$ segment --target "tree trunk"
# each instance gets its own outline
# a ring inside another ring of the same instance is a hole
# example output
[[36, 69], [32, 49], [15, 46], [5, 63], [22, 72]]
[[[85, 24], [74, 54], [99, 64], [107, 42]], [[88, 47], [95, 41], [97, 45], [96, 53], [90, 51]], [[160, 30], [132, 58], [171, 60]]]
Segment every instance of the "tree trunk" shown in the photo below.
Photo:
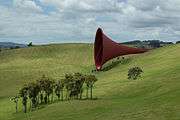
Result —
[[69, 89], [66, 93], [66, 100], [69, 100], [70, 95], [69, 97], [70, 93], [70, 92]]
[[48, 104], [50, 102], [49, 93], [48, 95]]
[[58, 95], [58, 102], [60, 99], [60, 94], [58, 92], [57, 97]]
[[32, 104], [31, 103], [32, 103], [30, 99], [30, 104], [29, 110], [30, 112], [32, 108]]
[[88, 99], [88, 95], [89, 89], [87, 86], [86, 95], [87, 100]]
[[67, 101], [68, 91], [67, 89], [65, 98]]
[[47, 104], [47, 95], [45, 95], [44, 100], [45, 104]]
[[37, 104], [39, 105], [40, 94], [38, 94], [37, 99]]
[[16, 102], [16, 114], [18, 111], [18, 102]]
[[23, 105], [24, 109], [24, 113], [28, 112], [27, 111], [27, 105], [25, 105], [27, 104]]
[[27, 111], [27, 99], [29, 99], [25, 96], [24, 95], [22, 101], [24, 112], [25, 114]]
[[92, 85], [91, 87], [91, 101], [92, 99]]
[[61, 99], [63, 102], [63, 89], [61, 92]]
[[43, 94], [41, 92], [40, 96], [41, 104], [43, 103]]
[[76, 99], [78, 99], [78, 93], [76, 96]]
[[53, 104], [53, 93], [52, 91], [51, 101]]
[[80, 99], [82, 99], [82, 88], [80, 91]]

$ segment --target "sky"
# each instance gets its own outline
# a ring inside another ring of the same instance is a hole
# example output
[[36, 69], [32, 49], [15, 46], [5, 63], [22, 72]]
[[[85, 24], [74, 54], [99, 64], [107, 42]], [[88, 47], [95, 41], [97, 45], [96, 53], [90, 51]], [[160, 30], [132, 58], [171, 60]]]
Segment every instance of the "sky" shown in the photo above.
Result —
[[156, 39], [166, 41], [172, 41], [174, 42], [180, 40], [180, 0], [0, 0], [0, 42], [8, 42], [27, 43], [32, 42], [35, 44], [62, 43], [77, 42], [87, 42], [93, 43], [94, 41], [96, 31], [98, 27], [102, 28], [105, 34], [106, 34], [114, 40], [118, 42], [122, 42], [136, 40], [149, 40]]

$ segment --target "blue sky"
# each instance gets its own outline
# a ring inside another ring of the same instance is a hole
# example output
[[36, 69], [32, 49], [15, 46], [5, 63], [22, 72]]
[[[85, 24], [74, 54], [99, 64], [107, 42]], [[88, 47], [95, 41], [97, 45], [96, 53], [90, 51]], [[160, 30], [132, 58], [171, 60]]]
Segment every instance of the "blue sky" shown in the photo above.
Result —
[[94, 42], [95, 33], [97, 28], [101, 27], [107, 35], [116, 41], [121, 42], [140, 39], [140, 40], [157, 39], [167, 41], [174, 41], [180, 40], [180, 0], [113, 0], [0, 0], [0, 42], [10, 42], [27, 43], [31, 41], [36, 44], [58, 43], [77, 42]]

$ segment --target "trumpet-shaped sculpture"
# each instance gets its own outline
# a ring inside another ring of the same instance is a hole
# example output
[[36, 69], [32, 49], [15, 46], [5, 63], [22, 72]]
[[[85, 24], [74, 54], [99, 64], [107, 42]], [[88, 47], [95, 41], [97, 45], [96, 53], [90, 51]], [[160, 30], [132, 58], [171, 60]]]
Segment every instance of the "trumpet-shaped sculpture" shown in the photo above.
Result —
[[130, 54], [134, 54], [143, 53], [147, 51], [147, 49], [137, 48], [130, 47], [117, 43], [113, 41], [104, 34], [101, 28], [98, 28], [97, 32], [96, 33], [95, 41], [94, 46], [94, 57], [96, 68], [96, 70], [101, 70], [102, 67], [104, 63], [113, 58], [118, 57], [116, 56], [121, 56]]

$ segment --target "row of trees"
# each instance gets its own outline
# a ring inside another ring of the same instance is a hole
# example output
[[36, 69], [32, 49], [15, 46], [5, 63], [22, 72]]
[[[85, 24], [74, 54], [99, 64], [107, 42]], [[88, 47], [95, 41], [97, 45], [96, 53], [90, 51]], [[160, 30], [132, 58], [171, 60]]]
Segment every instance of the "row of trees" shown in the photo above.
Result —
[[84, 99], [93, 99], [93, 88], [94, 84], [97, 80], [97, 78], [93, 75], [84, 75], [80, 73], [75, 73], [73, 74], [66, 74], [64, 78], [65, 79], [58, 80], [56, 81], [49, 78], [44, 75], [38, 80], [34, 82], [31, 82], [23, 86], [20, 90], [18, 96], [12, 97], [14, 98], [10, 99], [16, 103], [16, 111], [17, 113], [18, 105], [18, 101], [19, 99], [22, 101], [23, 109], [23, 110], [26, 114], [27, 110], [27, 105], [29, 99], [30, 105], [30, 109], [33, 109], [42, 104], [54, 103], [53, 102], [55, 97], [54, 96], [56, 95], [57, 100], [61, 100], [61, 101], [65, 100], [78, 99], [83, 99], [83, 92], [85, 87], [86, 89], [86, 98]]

